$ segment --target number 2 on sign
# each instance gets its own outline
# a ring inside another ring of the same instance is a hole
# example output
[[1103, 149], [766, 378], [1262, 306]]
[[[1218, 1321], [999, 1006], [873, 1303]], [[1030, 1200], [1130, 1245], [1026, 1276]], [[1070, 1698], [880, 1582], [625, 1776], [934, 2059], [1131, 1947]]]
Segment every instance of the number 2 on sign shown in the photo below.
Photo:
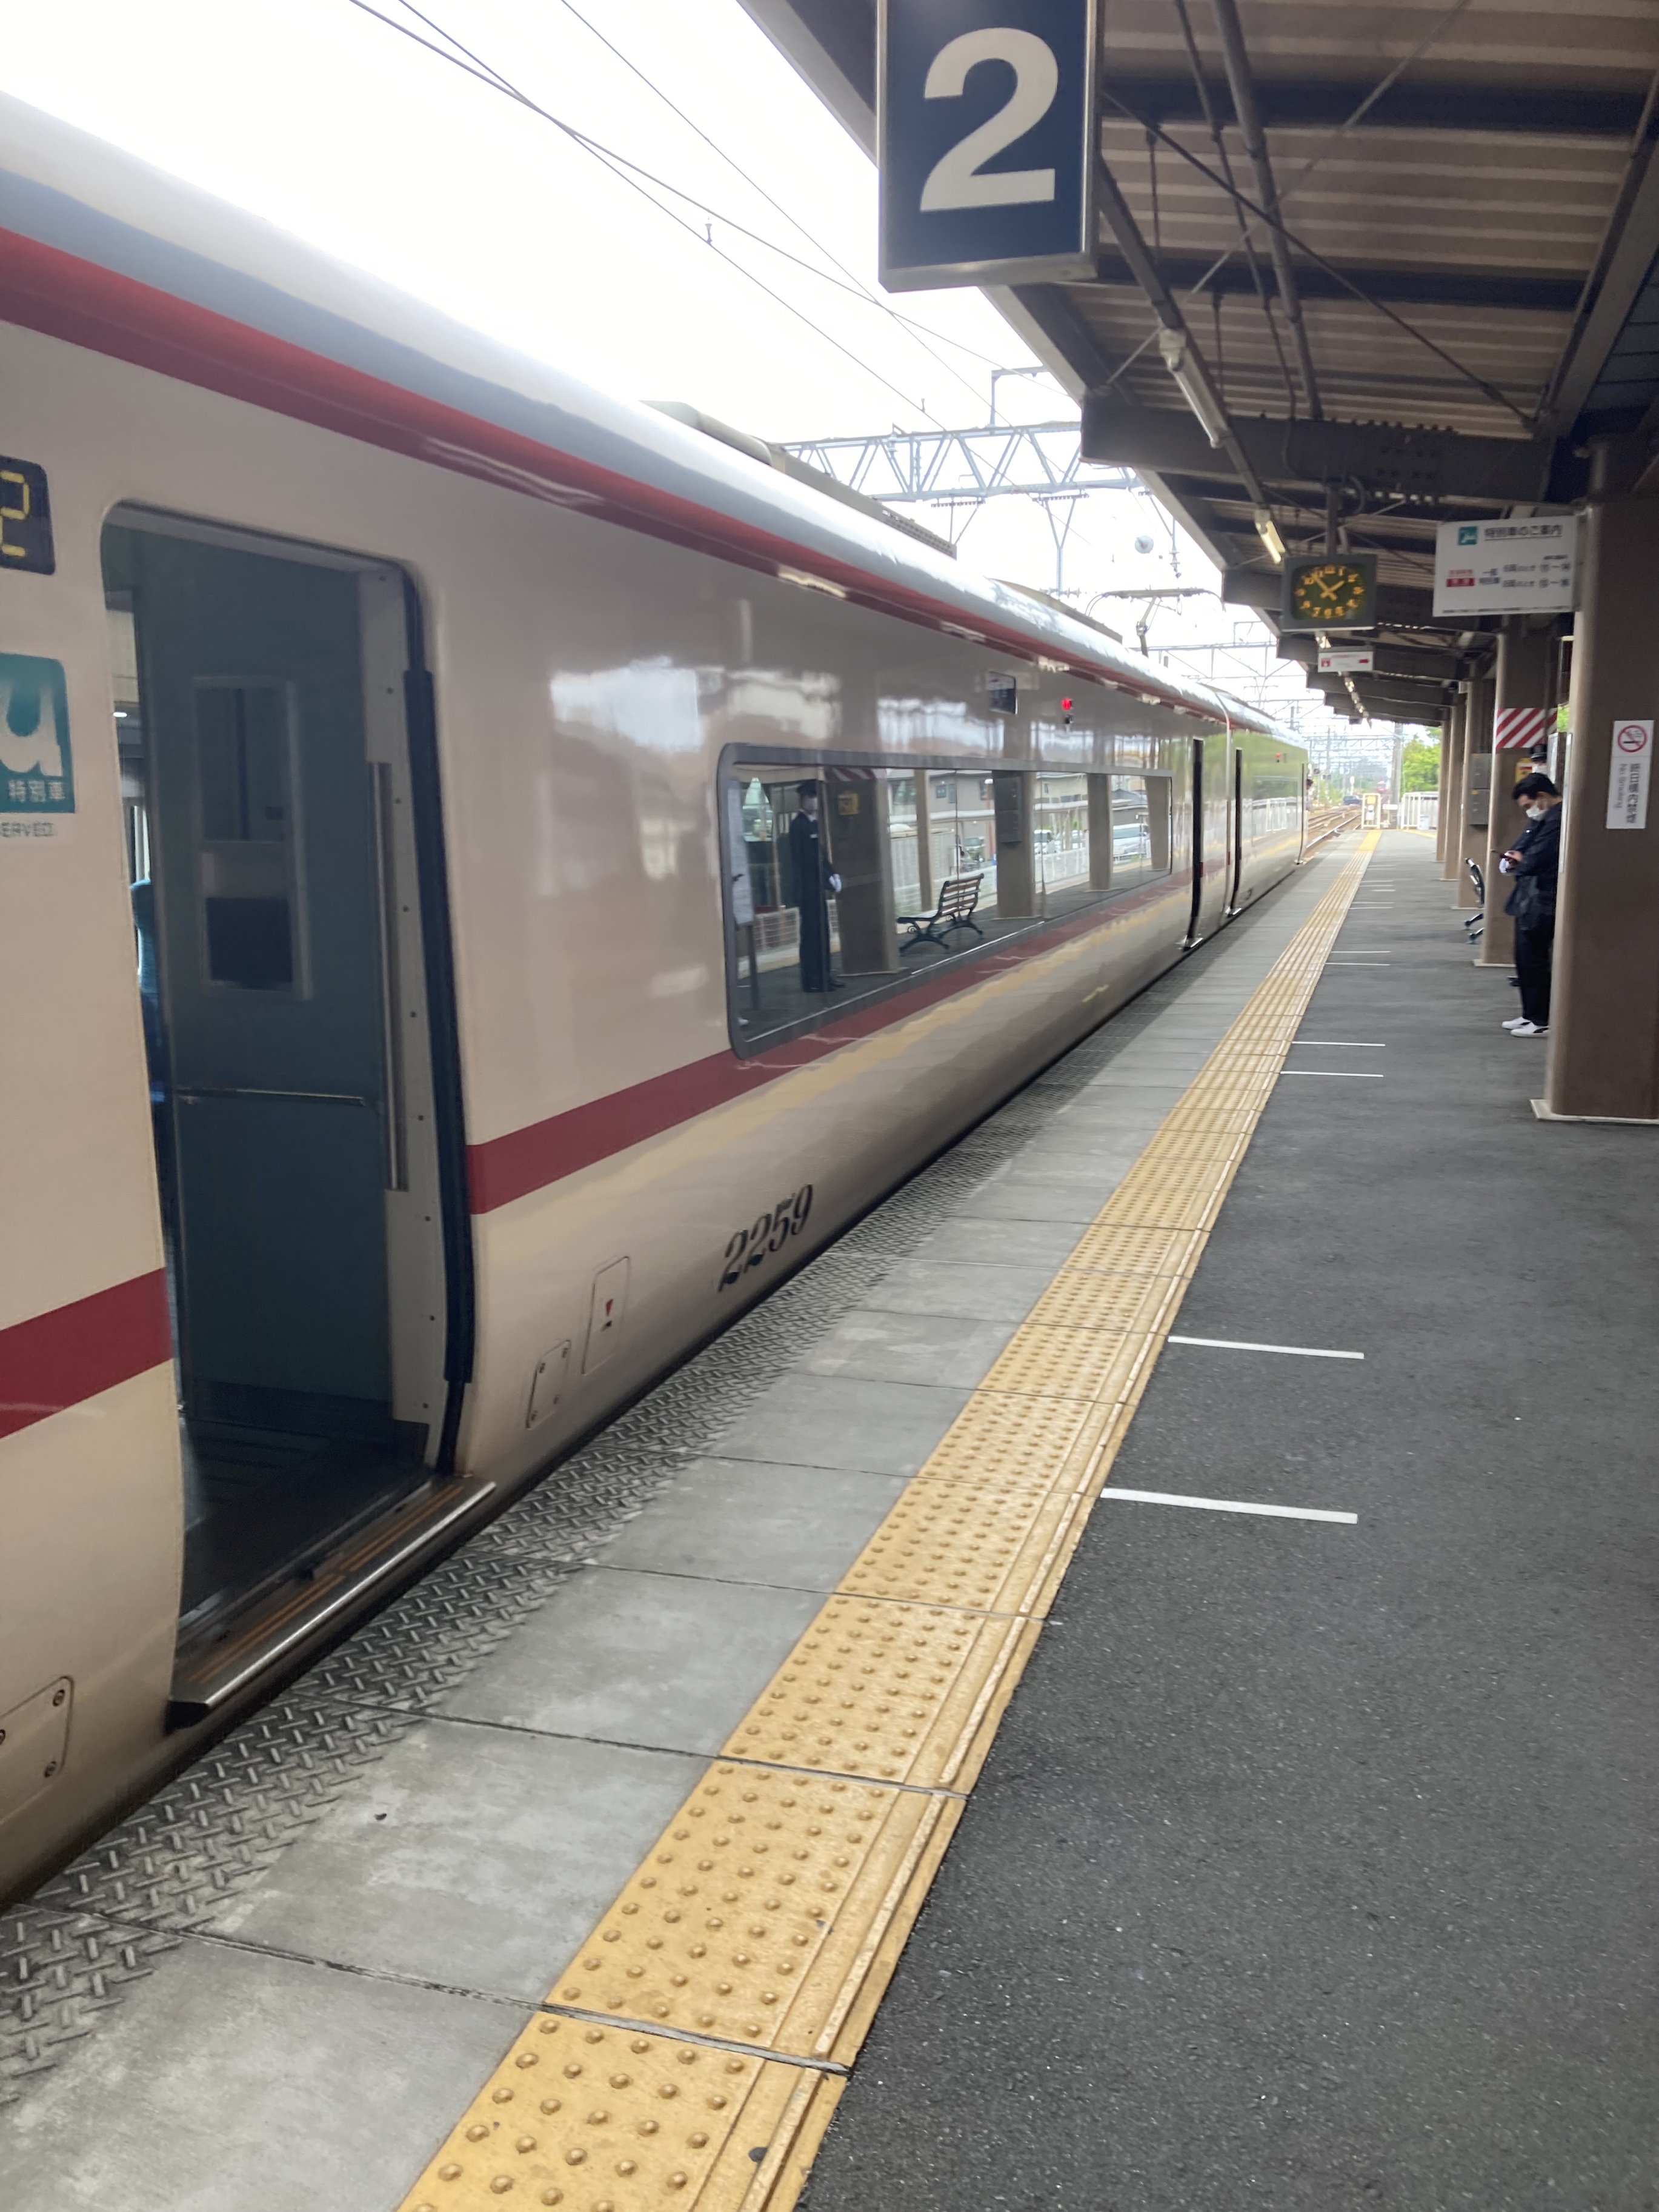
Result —
[[981, 28], [954, 38], [934, 58], [923, 84], [925, 100], [963, 97], [970, 71], [983, 61], [1006, 64], [1014, 73], [1014, 88], [1002, 107], [953, 145], [934, 165], [923, 186], [919, 206], [923, 212], [1050, 202], [1056, 197], [1054, 167], [987, 172], [982, 165], [1018, 142], [1041, 122], [1053, 105], [1059, 85], [1060, 68], [1053, 49], [1031, 32], [1010, 27]]
[[792, 1237], [800, 1234], [810, 1214], [814, 1188], [809, 1183], [758, 1216], [750, 1228], [736, 1231], [727, 1241], [724, 1255], [724, 1267], [718, 1286], [720, 1292], [738, 1284], [749, 1271], [760, 1267], [769, 1255], [779, 1252]]

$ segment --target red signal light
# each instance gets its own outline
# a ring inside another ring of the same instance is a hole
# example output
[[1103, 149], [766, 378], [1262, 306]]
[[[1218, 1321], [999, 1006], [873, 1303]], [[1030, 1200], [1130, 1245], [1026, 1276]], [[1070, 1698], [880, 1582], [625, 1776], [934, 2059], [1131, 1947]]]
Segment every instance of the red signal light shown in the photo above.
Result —
[[1070, 713], [1073, 708], [1073, 700], [1069, 697], [1061, 699], [1060, 705], [1062, 712]]

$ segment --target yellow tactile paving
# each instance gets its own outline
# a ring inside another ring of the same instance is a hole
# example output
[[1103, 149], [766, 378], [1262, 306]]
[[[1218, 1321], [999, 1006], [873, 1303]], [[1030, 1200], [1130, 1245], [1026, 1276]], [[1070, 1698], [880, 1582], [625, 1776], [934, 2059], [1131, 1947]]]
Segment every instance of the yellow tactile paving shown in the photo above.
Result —
[[1088, 1425], [1091, 1407], [1087, 1400], [1048, 1398], [981, 1389], [971, 1396], [916, 1480], [945, 1480], [1012, 1493], [1025, 1491], [1047, 1492], [1063, 1478]]
[[472, 2212], [504, 2203], [565, 2207], [567, 2212], [641, 2212], [670, 2205], [710, 2212], [781, 2212], [795, 2201], [805, 2168], [784, 2194], [791, 2151], [809, 2127], [814, 2148], [841, 2087], [841, 2076], [620, 2028], [542, 2015], [525, 2029], [422, 2177], [409, 2203], [410, 2212]]
[[1103, 1328], [1082, 1328], [1032, 1316], [994, 1364], [981, 1388], [985, 1390], [1093, 1401], [1122, 1396], [1157, 1340], [1143, 1330], [1111, 1331]]
[[1133, 1170], [1108, 1203], [1102, 1218], [1106, 1224], [1193, 1230], [1209, 1228], [1231, 1181], [1235, 1160], [1165, 1166], [1158, 1160]]
[[1132, 1273], [1166, 1277], [1187, 1277], [1195, 1269], [1205, 1241], [1201, 1234], [1135, 1226], [1100, 1218], [1084, 1234], [1062, 1266], [1066, 1271], [1082, 1269], [1113, 1273]]
[[1031, 1311], [1027, 1326], [1094, 1329], [1117, 1334], [1148, 1334], [1155, 1330], [1166, 1306], [1177, 1293], [1181, 1278], [1118, 1273], [1068, 1267], [1058, 1273]]
[[915, 1605], [840, 1594], [830, 1600], [724, 1747], [733, 1756], [889, 1783], [950, 1787], [974, 1733], [986, 1687], [1006, 1668], [1019, 1623], [1008, 1618], [938, 1605]]
[[903, 1907], [921, 1860], [940, 1825], [955, 1821], [960, 1800], [842, 1778], [771, 1770], [721, 1760], [696, 1787], [645, 1863], [549, 1993], [548, 2002], [805, 2057], [836, 2059], [841, 2029], [871, 1970], [889, 1920]]
[[911, 1484], [843, 1579], [842, 1589], [893, 1601], [927, 1603], [1004, 1613], [1021, 1612], [1037, 1563], [1047, 1556], [1056, 1530], [1072, 1508], [1078, 1484], [1059, 1485], [1046, 1492], [1009, 1492], [920, 1478]]
[[592, 2212], [684, 2206], [702, 2212], [791, 2212], [842, 2086], [839, 2071], [857, 2051], [1109, 1468], [1376, 842], [1372, 832], [1358, 848], [1061, 1267], [981, 1385], [546, 2000], [597, 2020], [543, 2012], [528, 2023], [404, 2203], [401, 2212], [479, 2212], [504, 2200]]

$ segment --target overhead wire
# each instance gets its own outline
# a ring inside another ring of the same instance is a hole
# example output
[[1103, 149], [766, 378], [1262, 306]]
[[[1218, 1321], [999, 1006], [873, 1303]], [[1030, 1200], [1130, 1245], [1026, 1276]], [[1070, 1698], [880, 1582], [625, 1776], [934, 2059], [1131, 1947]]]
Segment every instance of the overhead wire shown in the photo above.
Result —
[[[1286, 394], [1291, 416], [1294, 419], [1298, 409], [1298, 393], [1284, 352], [1274, 311], [1274, 300], [1267, 288], [1242, 207], [1235, 201], [1233, 204], [1240, 231], [1240, 243], [1265, 319]], [[1186, 0], [1175, 0], [1197, 97], [1222, 169], [1230, 185], [1234, 179], [1223, 129], [1212, 101]], [[1218, 284], [1212, 289], [1218, 349], [1220, 340], [1220, 291]]]
[[[711, 228], [706, 234], [648, 190], [649, 184], [711, 214], [703, 204], [545, 109], [501, 73], [482, 61], [429, 17], [410, 10], [455, 47], [453, 53], [369, 4], [369, 0], [348, 0], [348, 3], [550, 124], [721, 259], [860, 370], [913, 410], [935, 421], [927, 407], [827, 331], [746, 265], [714, 243]], [[805, 269], [811, 265], [723, 216], [717, 217], [727, 227], [766, 246]]]
[[[721, 258], [814, 332], [909, 406], [914, 407], [931, 421], [936, 420], [924, 404], [919, 403], [829, 332], [823, 330], [812, 319], [773, 289], [747, 266], [714, 244], [712, 236], [701, 233], [673, 208], [663, 205], [647, 187], [653, 185], [690, 205], [735, 232], [774, 252], [823, 281], [834, 283], [837, 282], [771, 240], [726, 216], [695, 196], [672, 184], [544, 107], [510, 79], [410, 0], [395, 0], [445, 45], [440, 46], [371, 4], [369, 0], [348, 0], [348, 3], [444, 61], [493, 90], [509, 99], [551, 125], [594, 158], [623, 182], [631, 185], [647, 202]], [[1077, 532], [1077, 542], [1103, 559], [1111, 557], [1084, 532]], [[837, 289], [854, 291], [858, 297], [866, 296], [855, 278], [849, 283], [837, 285]], [[816, 246], [819, 244], [802, 225], [796, 224]], [[753, 183], [734, 161], [732, 165], [750, 183]], [[673, 102], [659, 93], [659, 96], [680, 113]], [[569, 10], [586, 24], [586, 19], [572, 6]], [[649, 85], [650, 80], [635, 69], [635, 73]], [[989, 361], [989, 356], [976, 354], [975, 358]], [[946, 339], [946, 343], [958, 345], [961, 342]], [[627, 59], [615, 47], [619, 58]], [[908, 319], [899, 317], [900, 322], [908, 322]], [[975, 350], [963, 345], [963, 350]], [[652, 84], [653, 92], [659, 89]], [[603, 40], [609, 47], [611, 41]]]
[[[860, 296], [904, 330], [921, 348], [978, 397], [978, 389], [927, 342], [934, 336], [994, 368], [1001, 365], [969, 343], [927, 330], [927, 326], [898, 310], [873, 290], [691, 117], [647, 73], [569, 0], [559, 3], [707, 146], [836, 268]], [[410, 6], [410, 0], [401, 0], [401, 5]]]
[[[715, 223], [886, 316], [907, 337], [975, 398], [981, 398], [981, 387], [936, 349], [932, 339], [994, 369], [1001, 363], [968, 342], [931, 329], [879, 297], [695, 122], [660, 87], [568, 0], [562, 0], [570, 14], [621, 62], [841, 273], [834, 276], [783, 246], [546, 110], [503, 74], [411, 0], [397, 3], [447, 45], [438, 47], [363, 0], [350, 0], [350, 3], [546, 120], [606, 166], [632, 173], [622, 181], [642, 180], [697, 210], [708, 223]], [[717, 246], [707, 226], [702, 233], [643, 190], [642, 196], [784, 306], [791, 306], [745, 265]], [[861, 361], [860, 364], [932, 420], [931, 411]], [[789, 309], [845, 354], [850, 351], [796, 307]]]
[[1158, 125], [1147, 122], [1109, 90], [1104, 97], [1128, 119], [1154, 134], [1182, 160], [1284, 237], [1286, 241], [1350, 293], [1430, 351], [1458, 375], [1519, 419], [1527, 421], [1525, 410], [1500, 389], [1466, 366], [1386, 303], [1373, 297], [1340, 268], [1326, 258], [1281, 221], [1273, 217], [1235, 185], [1230, 183]]
[[[1280, 208], [1303, 187], [1322, 164], [1395, 83], [1434, 45], [1449, 25], [1471, 4], [1471, 0], [1452, 0], [1452, 3], [1403, 58], [1391, 67], [1333, 131], [1279, 194]], [[1263, 210], [1259, 220], [1241, 227], [1240, 240], [1225, 247], [1188, 292], [1188, 301], [1196, 301], [1237, 250], [1248, 250], [1258, 228], [1267, 220]], [[1101, 389], [1109, 389], [1157, 340], [1157, 325], [1116, 368]], [[1242, 206], [1249, 204], [1231, 183], [1230, 170], [1227, 179], [1216, 180]], [[1131, 121], [1142, 121], [1119, 102], [1114, 101]]]

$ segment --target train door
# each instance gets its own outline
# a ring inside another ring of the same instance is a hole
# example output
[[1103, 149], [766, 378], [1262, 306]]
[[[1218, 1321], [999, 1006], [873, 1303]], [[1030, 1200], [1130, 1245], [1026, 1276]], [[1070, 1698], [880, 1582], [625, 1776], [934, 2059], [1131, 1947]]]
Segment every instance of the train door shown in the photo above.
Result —
[[1231, 755], [1231, 790], [1230, 802], [1230, 836], [1231, 863], [1227, 902], [1228, 914], [1237, 913], [1240, 908], [1245, 843], [1244, 763], [1243, 751], [1235, 744]]
[[1202, 933], [1202, 908], [1205, 884], [1206, 807], [1205, 769], [1206, 740], [1195, 738], [1192, 742], [1191, 779], [1191, 896], [1187, 943], [1190, 946], [1200, 942]]
[[278, 553], [133, 517], [106, 530], [104, 557], [115, 623], [129, 623], [138, 697], [125, 716], [124, 760], [140, 817], [129, 842], [187, 1470], [185, 1617], [251, 1595], [422, 1479], [441, 1423], [443, 1279], [419, 942], [403, 703], [401, 578], [343, 559]]

